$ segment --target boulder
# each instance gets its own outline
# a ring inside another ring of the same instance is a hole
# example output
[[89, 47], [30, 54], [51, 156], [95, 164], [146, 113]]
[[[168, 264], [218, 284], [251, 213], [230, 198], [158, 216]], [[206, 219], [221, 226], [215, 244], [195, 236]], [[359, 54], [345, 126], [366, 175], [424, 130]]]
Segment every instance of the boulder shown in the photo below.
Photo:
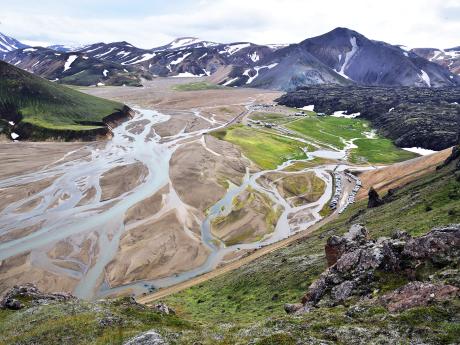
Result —
[[124, 343], [124, 345], [166, 345], [169, 344], [165, 341], [163, 339], [156, 331], [152, 330], [145, 332], [131, 339]]
[[167, 315], [174, 315], [176, 314], [175, 310], [163, 303], [158, 303], [151, 308], [154, 309], [154, 310]]
[[383, 205], [383, 202], [376, 190], [372, 187], [369, 189], [368, 196], [368, 208], [374, 208]]

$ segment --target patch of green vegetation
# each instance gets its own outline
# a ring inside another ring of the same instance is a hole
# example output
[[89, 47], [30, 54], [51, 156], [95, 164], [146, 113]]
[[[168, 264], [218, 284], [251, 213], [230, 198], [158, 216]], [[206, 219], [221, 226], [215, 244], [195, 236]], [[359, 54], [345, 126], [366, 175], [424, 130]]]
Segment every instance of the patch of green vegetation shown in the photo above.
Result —
[[354, 142], [357, 147], [351, 151], [351, 161], [355, 163], [361, 163], [365, 162], [386, 164], [391, 163], [398, 162], [414, 158], [418, 156], [414, 153], [397, 148], [392, 142], [391, 140], [379, 138], [380, 139], [359, 139]]
[[180, 91], [192, 91], [205, 90], [220, 89], [224, 89], [227, 87], [220, 85], [214, 84], [206, 82], [190, 82], [192, 83], [188, 83], [176, 85], [172, 87], [173, 90]]
[[297, 340], [290, 335], [285, 333], [277, 333], [272, 335], [265, 337], [257, 342], [256, 345], [293, 345], [297, 344]]
[[23, 116], [22, 122], [47, 129], [80, 131], [96, 129], [101, 127], [103, 118], [111, 114], [121, 111], [123, 104], [88, 95], [55, 83], [53, 83], [11, 66], [1, 63], [0, 68], [0, 102], [0, 106], [9, 107], [11, 115]]
[[249, 118], [255, 121], [260, 121], [273, 123], [278, 124], [284, 124], [292, 121], [292, 117], [288, 116], [289, 115], [279, 113], [259, 112], [255, 112], [250, 114]]
[[320, 211], [319, 213], [321, 217], [325, 218], [333, 213], [333, 210], [330, 208], [329, 203], [326, 203]]
[[333, 162], [335, 161], [322, 158], [320, 158], [316, 157], [316, 158], [306, 161], [301, 161], [295, 162], [284, 169], [283, 170], [283, 171], [290, 172], [300, 171], [322, 165], [335, 163]]
[[[224, 242], [228, 246], [242, 243], [246, 243], [258, 241], [266, 234], [274, 231], [278, 219], [282, 211], [281, 207], [275, 207], [271, 199], [264, 194], [256, 191], [253, 188], [249, 187], [237, 196], [233, 198], [231, 211], [227, 214], [218, 216], [212, 220], [211, 224], [214, 235]], [[263, 216], [265, 220], [265, 226], [263, 234], [260, 229], [253, 227], [250, 223], [243, 228], [234, 233], [224, 233], [222, 236], [221, 232], [225, 227], [230, 226], [244, 218], [251, 211]]]
[[306, 157], [302, 149], [306, 145], [298, 141], [266, 132], [266, 131], [254, 129], [239, 125], [237, 125], [225, 129], [211, 132], [210, 134], [221, 140], [226, 140], [240, 147], [245, 156], [263, 169], [273, 169], [287, 160], [292, 159], [302, 159]]
[[313, 202], [318, 200], [322, 196], [324, 192], [326, 187], [326, 183], [313, 172], [305, 172], [307, 173], [293, 174], [289, 175], [283, 178], [279, 184], [287, 195], [287, 197], [296, 197], [294, 201], [294, 205], [297, 206], [307, 203]]
[[397, 162], [417, 157], [414, 153], [406, 151], [396, 147], [389, 139], [380, 138], [370, 139], [366, 138], [365, 133], [369, 131], [370, 127], [369, 122], [361, 119], [351, 119], [328, 116], [326, 117], [305, 117], [301, 119], [293, 121], [284, 126], [295, 131], [307, 139], [315, 141], [324, 145], [330, 145], [342, 150], [345, 146], [344, 140], [358, 139], [353, 142], [359, 147], [352, 150], [351, 161], [357, 163], [378, 163], [385, 164]]
[[341, 138], [348, 140], [356, 138], [365, 138], [364, 132], [369, 130], [369, 125], [367, 121], [355, 119], [339, 118], [330, 116], [324, 117], [320, 117], [308, 116], [291, 122], [284, 126], [297, 132], [306, 138], [327, 145], [331, 145], [339, 149], [343, 149], [346, 145]]
[[139, 333], [152, 329], [170, 331], [193, 329], [189, 322], [172, 315], [165, 315], [142, 306], [129, 303], [126, 298], [121, 300], [91, 302], [75, 301], [63, 303], [55, 303], [33, 307], [33, 313], [23, 310], [14, 312], [10, 311], [3, 317], [4, 311], [0, 310], [0, 344], [45, 344], [49, 345], [72, 344], [120, 344]]
[[[437, 340], [436, 344], [455, 344], [460, 338], [460, 322], [458, 319], [460, 308], [460, 302], [456, 299], [449, 303], [451, 305], [438, 305], [413, 308], [405, 311], [399, 316], [399, 320], [408, 325], [416, 325], [420, 328], [431, 329], [433, 333], [433, 337]], [[456, 310], [457, 314], [455, 318], [452, 312], [452, 309]]]

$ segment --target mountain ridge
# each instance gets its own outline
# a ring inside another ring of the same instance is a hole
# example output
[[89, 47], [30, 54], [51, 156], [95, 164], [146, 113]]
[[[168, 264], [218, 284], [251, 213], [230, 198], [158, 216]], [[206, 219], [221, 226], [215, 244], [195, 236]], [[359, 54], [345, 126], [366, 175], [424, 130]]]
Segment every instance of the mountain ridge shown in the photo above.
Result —
[[[291, 91], [300, 86], [321, 84], [381, 86], [402, 86], [439, 87], [460, 85], [460, 52], [452, 48], [446, 50], [432, 49], [417, 49], [407, 50], [401, 46], [370, 39], [358, 32], [344, 27], [338, 27], [326, 33], [290, 45], [260, 45], [248, 42], [219, 43], [200, 39], [196, 37], [180, 37], [165, 45], [149, 49], [139, 48], [125, 41], [106, 43], [101, 42], [79, 47], [67, 47], [63, 45], [54, 45], [46, 49], [54, 48], [59, 53], [69, 53], [76, 49], [75, 53], [83, 53], [95, 63], [114, 63], [111, 68], [120, 71], [127, 69], [136, 75], [138, 86], [141, 78], [164, 77], [199, 77], [208, 76], [220, 69], [230, 67], [232, 71], [220, 79], [220, 84], [227, 86], [254, 87]], [[44, 64], [40, 52], [28, 51], [29, 58], [25, 59], [23, 54], [26, 47], [0, 52], [0, 58], [21, 68], [27, 69], [43, 77], [50, 78], [49, 74], [36, 71], [31, 67]], [[80, 85], [96, 85], [100, 83], [111, 85], [120, 85], [124, 83], [93, 79], [83, 81], [80, 76], [65, 82]], [[55, 65], [60, 58], [56, 58], [45, 63]], [[66, 75], [52, 75], [61, 80]]]

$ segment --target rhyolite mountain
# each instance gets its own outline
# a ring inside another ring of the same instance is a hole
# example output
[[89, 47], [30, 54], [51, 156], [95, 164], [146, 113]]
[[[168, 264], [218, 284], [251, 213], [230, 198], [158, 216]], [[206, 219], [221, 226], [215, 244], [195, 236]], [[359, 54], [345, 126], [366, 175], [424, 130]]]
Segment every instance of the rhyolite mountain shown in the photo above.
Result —
[[174, 41], [167, 45], [148, 50], [135, 47], [127, 42], [117, 42], [108, 44], [100, 43], [87, 46], [81, 51], [89, 56], [106, 61], [115, 62], [125, 66], [129, 65], [141, 67], [145, 71], [155, 76], [190, 76], [188, 77], [210, 75], [222, 67], [231, 66], [251, 66], [262, 58], [272, 53], [274, 48], [243, 42], [224, 44], [198, 40], [194, 38], [183, 38]]
[[[208, 76], [220, 71], [218, 82], [226, 86], [236, 86], [255, 87], [290, 91], [302, 86], [325, 84], [347, 85], [440, 87], [460, 85], [460, 78], [457, 74], [457, 49], [443, 51], [444, 56], [454, 59], [439, 61], [439, 54], [433, 59], [433, 53], [421, 53], [416, 50], [408, 51], [399, 46], [369, 39], [355, 31], [344, 28], [336, 28], [328, 33], [305, 40], [297, 44], [285, 45], [259, 45], [247, 42], [238, 42], [225, 44], [201, 40], [194, 37], [185, 37], [179, 38], [166, 45], [149, 49], [141, 49], [127, 42], [97, 43], [78, 48], [76, 55], [82, 54], [92, 62], [85, 67], [81, 62], [79, 73], [83, 73], [85, 77], [76, 76], [70, 79], [68, 73], [42, 73], [45, 64], [55, 65], [56, 58], [43, 60], [41, 49], [31, 50], [19, 49], [0, 54], [0, 58], [49, 79], [58, 79], [70, 84], [87, 85], [95, 85], [102, 83], [108, 85], [140, 85], [143, 78], [175, 76], [180, 77], [193, 77]], [[47, 55], [52, 57], [53, 52], [69, 54], [72, 48], [56, 44]], [[117, 79], [99, 76], [104, 70], [113, 71]], [[90, 69], [95, 63], [101, 66], [109, 63], [111, 69], [103, 67], [102, 71]], [[130, 83], [126, 78], [136, 80]], [[131, 73], [128, 77], [123, 73]], [[88, 74], [94, 77], [87, 78]]]
[[445, 67], [450, 70], [454, 74], [460, 75], [460, 46], [458, 47], [450, 48], [446, 49], [428, 48], [415, 48], [410, 51], [430, 61]]
[[135, 86], [140, 86], [142, 77], [147, 79], [151, 78], [150, 74], [144, 72], [142, 69], [131, 66], [123, 66], [115, 62], [100, 59], [90, 56], [83, 52], [59, 52], [51, 49], [39, 47], [29, 47], [2, 54], [2, 60], [35, 74], [50, 80], [60, 83], [84, 86], [97, 85], [111, 85], [120, 86], [124, 85]]
[[24, 48], [28, 47], [28, 46], [11, 37], [8, 36], [1, 33], [0, 34], [0, 53], [3, 53], [11, 51], [22, 48]]

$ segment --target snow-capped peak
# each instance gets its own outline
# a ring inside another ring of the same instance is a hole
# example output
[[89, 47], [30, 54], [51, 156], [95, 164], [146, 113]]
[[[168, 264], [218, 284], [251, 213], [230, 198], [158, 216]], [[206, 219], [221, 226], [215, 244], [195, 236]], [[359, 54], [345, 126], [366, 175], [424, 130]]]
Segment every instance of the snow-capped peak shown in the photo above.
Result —
[[47, 48], [55, 50], [61, 52], [76, 52], [81, 50], [85, 48], [86, 46], [87, 45], [75, 44], [60, 44], [56, 45], [52, 45], [47, 47]]
[[203, 41], [198, 38], [194, 37], [181, 37], [183, 38], [178, 38], [173, 41], [169, 44], [169, 48], [172, 49], [176, 49], [201, 42]]
[[14, 50], [28, 47], [27, 45], [23, 44], [15, 39], [13, 38], [0, 33], [0, 52], [9, 52]]
[[179, 50], [191, 47], [197, 48], [198, 47], [206, 47], [215, 46], [219, 44], [214, 42], [209, 41], [205, 41], [195, 37], [182, 37], [176, 39], [167, 45], [152, 49], [155, 51], [174, 50]]

